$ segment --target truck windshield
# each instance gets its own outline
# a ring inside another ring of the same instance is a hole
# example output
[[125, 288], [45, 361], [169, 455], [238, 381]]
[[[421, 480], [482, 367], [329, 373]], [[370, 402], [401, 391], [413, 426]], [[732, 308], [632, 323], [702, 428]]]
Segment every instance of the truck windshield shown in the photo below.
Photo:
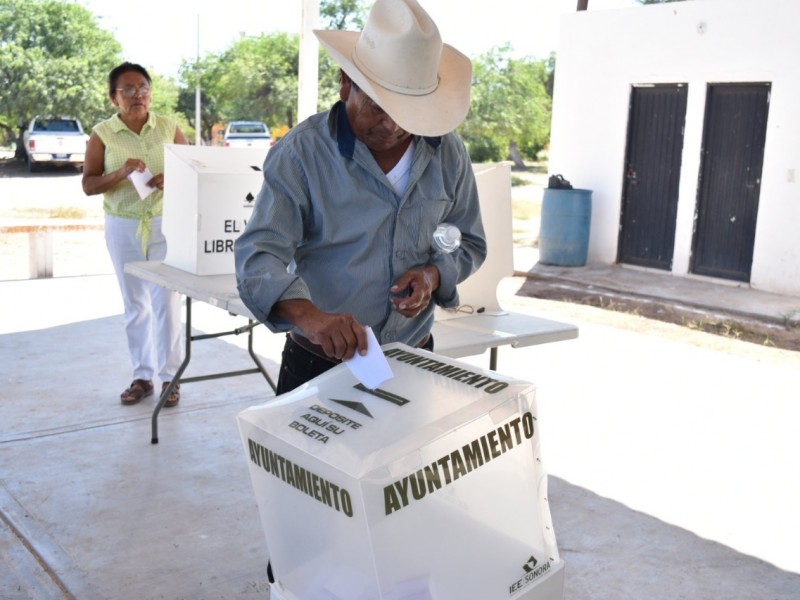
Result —
[[245, 133], [250, 134], [254, 133], [261, 134], [266, 133], [264, 124], [259, 123], [253, 123], [251, 124], [241, 124], [231, 125], [230, 129], [230, 133], [245, 134]]
[[34, 131], [66, 132], [79, 132], [77, 121], [66, 119], [51, 119], [49, 120], [37, 120], [34, 126]]

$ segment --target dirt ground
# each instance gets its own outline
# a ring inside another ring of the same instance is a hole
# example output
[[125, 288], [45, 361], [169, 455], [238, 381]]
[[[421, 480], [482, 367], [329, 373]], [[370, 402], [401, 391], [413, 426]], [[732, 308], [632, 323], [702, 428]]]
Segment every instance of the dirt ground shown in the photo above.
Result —
[[[800, 351], [800, 315], [787, 316], [785, 322], [754, 321], [734, 314], [718, 314], [699, 317], [691, 307], [618, 293], [608, 294], [596, 289], [566, 290], [535, 274], [518, 272], [527, 279], [517, 292], [518, 296], [560, 301], [596, 307], [634, 316], [681, 325], [690, 330], [712, 333], [732, 339], [789, 350]], [[0, 159], [0, 222], [57, 218], [102, 220], [102, 200], [101, 196], [87, 197], [82, 192], [79, 173], [71, 167], [49, 169], [39, 173], [28, 173], [25, 163], [11, 159]], [[113, 272], [101, 231], [59, 233], [54, 236], [54, 277], [105, 274]], [[535, 246], [538, 238], [538, 224], [542, 190], [546, 183], [546, 170], [538, 165], [525, 171], [513, 170], [512, 177], [529, 181], [527, 185], [517, 185], [511, 190], [514, 210], [514, 243], [520, 246]], [[0, 280], [28, 279], [28, 236], [23, 234], [3, 234], [0, 238]]]

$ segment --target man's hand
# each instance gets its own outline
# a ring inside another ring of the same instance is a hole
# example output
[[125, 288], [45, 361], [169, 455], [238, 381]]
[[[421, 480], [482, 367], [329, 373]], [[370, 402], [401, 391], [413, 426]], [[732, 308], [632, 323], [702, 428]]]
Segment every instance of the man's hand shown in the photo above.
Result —
[[437, 268], [431, 264], [424, 267], [410, 270], [400, 277], [390, 289], [395, 310], [407, 318], [415, 317], [428, 307], [434, 292], [438, 289], [440, 282], [440, 274]]
[[351, 314], [334, 314], [321, 311], [308, 300], [286, 300], [277, 303], [273, 309], [273, 313], [298, 327], [310, 341], [320, 346], [328, 357], [342, 360], [346, 360], [353, 357], [356, 351], [363, 355], [367, 352], [368, 340], [366, 330]]

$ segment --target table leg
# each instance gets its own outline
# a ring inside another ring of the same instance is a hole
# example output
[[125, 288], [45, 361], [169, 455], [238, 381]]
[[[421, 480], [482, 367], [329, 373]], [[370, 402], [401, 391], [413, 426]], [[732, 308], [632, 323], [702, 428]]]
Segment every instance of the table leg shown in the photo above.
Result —
[[[276, 386], [255, 352], [253, 346], [253, 330], [259, 323], [250, 319], [247, 326], [238, 328], [228, 331], [208, 334], [192, 335], [192, 313], [191, 309], [192, 299], [186, 295], [186, 324], [185, 357], [173, 379], [161, 395], [152, 415], [151, 434], [151, 444], [158, 444], [158, 415], [177, 384], [195, 382], [234, 376], [259, 373], [263, 375], [274, 393]], [[228, 335], [237, 335], [248, 332], [248, 352], [255, 364], [255, 368], [226, 372], [222, 372], [184, 378], [182, 376], [191, 359], [191, 348], [192, 342], [207, 339], [211, 339]]]
[[174, 389], [180, 382], [181, 376], [190, 362], [191, 354], [192, 331], [191, 326], [191, 307], [192, 299], [186, 295], [186, 322], [185, 345], [185, 357], [178, 370], [166, 389], [162, 393], [152, 415], [151, 422], [151, 444], [158, 444], [158, 415], [167, 400]]
[[276, 392], [276, 385], [269, 375], [267, 371], [256, 354], [253, 347], [253, 329], [258, 323], [248, 319], [249, 326], [248, 339], [248, 351], [252, 359], [256, 364], [258, 369], [265, 378], [273, 391]]

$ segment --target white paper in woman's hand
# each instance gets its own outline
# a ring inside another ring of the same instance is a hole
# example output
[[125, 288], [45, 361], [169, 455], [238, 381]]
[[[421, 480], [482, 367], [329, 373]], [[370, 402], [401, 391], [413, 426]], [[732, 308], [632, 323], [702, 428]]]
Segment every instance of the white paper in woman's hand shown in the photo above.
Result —
[[134, 186], [138, 193], [141, 199], [144, 199], [154, 192], [158, 189], [147, 185], [147, 182], [153, 179], [153, 175], [149, 168], [145, 168], [144, 172], [134, 171], [128, 175], [128, 178]]

